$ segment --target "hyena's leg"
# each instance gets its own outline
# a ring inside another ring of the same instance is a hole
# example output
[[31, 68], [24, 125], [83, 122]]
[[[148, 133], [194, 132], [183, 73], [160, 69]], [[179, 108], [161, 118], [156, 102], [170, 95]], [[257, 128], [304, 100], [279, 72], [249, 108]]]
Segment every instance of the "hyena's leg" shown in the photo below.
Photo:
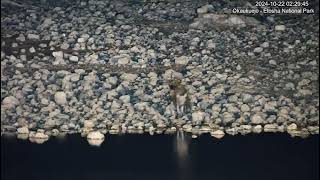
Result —
[[181, 113], [184, 114], [184, 105], [182, 105], [181, 108]]
[[177, 107], [177, 114], [180, 115], [181, 113], [180, 108], [178, 103], [176, 107]]

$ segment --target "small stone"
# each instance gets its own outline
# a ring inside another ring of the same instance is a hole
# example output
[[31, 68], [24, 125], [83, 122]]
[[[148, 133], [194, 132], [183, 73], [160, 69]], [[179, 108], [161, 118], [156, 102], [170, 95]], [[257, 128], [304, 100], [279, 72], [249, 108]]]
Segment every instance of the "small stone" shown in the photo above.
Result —
[[238, 132], [239, 131], [235, 128], [227, 128], [226, 131], [227, 134], [232, 135], [236, 135]]
[[295, 90], [295, 86], [294, 83], [290, 82], [289, 82], [285, 84], [285, 90]]
[[175, 64], [182, 65], [187, 65], [189, 61], [188, 57], [186, 56], [182, 56], [175, 58]]
[[312, 134], [319, 134], [319, 126], [308, 126], [307, 128], [311, 135]]
[[264, 127], [264, 132], [277, 132], [278, 130], [278, 125], [276, 124], [266, 124]]
[[131, 57], [127, 54], [120, 54], [122, 55], [117, 55], [112, 57], [110, 61], [110, 63], [118, 65], [126, 65], [130, 63], [131, 61]]
[[57, 58], [63, 58], [63, 51], [59, 51], [55, 52], [52, 52], [52, 55]]
[[257, 125], [253, 127], [252, 131], [255, 133], [261, 133], [262, 131], [262, 126], [261, 125]]
[[238, 97], [235, 95], [231, 95], [233, 96], [229, 96], [228, 100], [229, 102], [234, 103], [238, 101]]
[[261, 44], [262, 49], [263, 48], [265, 48], [269, 47], [269, 42], [265, 42]]
[[259, 124], [263, 123], [263, 119], [260, 115], [256, 114], [252, 116], [251, 119], [251, 123], [254, 124]]
[[196, 122], [198, 121], [201, 122], [202, 121], [204, 117], [204, 113], [200, 111], [196, 111], [198, 112], [193, 112], [192, 115], [192, 120]]
[[242, 104], [244, 105], [241, 105], [241, 111], [244, 112], [249, 112], [250, 111], [250, 107], [246, 104]]
[[70, 79], [72, 82], [76, 82], [80, 80], [80, 75], [78, 74], [73, 74], [70, 78]]
[[308, 85], [311, 81], [308, 79], [304, 79], [298, 82], [298, 86], [304, 86]]
[[33, 40], [39, 40], [40, 39], [39, 35], [33, 34], [28, 34], [27, 37], [28, 39]]
[[41, 131], [37, 131], [35, 134], [30, 132], [29, 134], [29, 138], [31, 142], [34, 142], [38, 144], [42, 144], [48, 140], [49, 138], [49, 136], [45, 134], [43, 134], [45, 133]]
[[89, 130], [93, 128], [95, 125], [93, 121], [91, 120], [85, 120], [84, 123], [84, 128]]
[[130, 95], [124, 95], [119, 98], [124, 104], [125, 102], [125, 104], [130, 102]]
[[120, 78], [125, 81], [129, 81], [130, 82], [135, 80], [138, 76], [135, 74], [134, 74], [125, 73], [121, 75]]
[[236, 68], [236, 70], [240, 71], [242, 69], [241, 65], [238, 64]]
[[86, 41], [85, 38], [78, 38], [77, 42], [80, 43], [84, 43]]
[[234, 113], [224, 112], [223, 115], [223, 119], [224, 123], [230, 123], [234, 121], [235, 119], [234, 115], [232, 114]]
[[205, 5], [197, 9], [197, 13], [201, 15], [207, 13], [209, 9], [207, 5]]
[[[234, 15], [232, 16], [231, 16], [227, 19], [221, 22], [222, 23], [226, 24], [224, 25], [233, 26], [237, 26], [242, 27], [246, 26], [246, 22], [239, 16]], [[221, 15], [220, 14], [218, 15], [222, 16], [225, 14]]]
[[275, 28], [276, 31], [284, 31], [286, 29], [285, 25], [276, 25]]
[[98, 131], [93, 131], [95, 132], [90, 132], [87, 136], [88, 139], [104, 139], [104, 135]]
[[239, 134], [245, 135], [251, 133], [252, 129], [252, 126], [250, 125], [240, 125], [240, 127], [238, 131], [241, 133]]
[[219, 80], [224, 81], [226, 80], [228, 76], [227, 75], [227, 74], [222, 73], [224, 74], [217, 73], [216, 76]]
[[276, 111], [277, 103], [276, 101], [270, 101], [264, 104], [264, 110], [268, 112], [275, 112]]
[[64, 92], [60, 91], [61, 92], [56, 92], [54, 96], [55, 102], [58, 104], [62, 105], [67, 103], [66, 94]]
[[26, 39], [24, 35], [22, 34], [20, 34], [19, 37], [16, 38], [17, 41], [24, 42]]
[[100, 133], [102, 132], [96, 131], [94, 132], [90, 132], [87, 136], [88, 143], [93, 146], [99, 146], [103, 143], [105, 136], [104, 138], [104, 134]]
[[217, 130], [215, 131], [214, 131], [210, 133], [211, 135], [212, 136], [216, 138], [221, 139], [223, 136], [224, 138], [225, 133], [221, 130]]
[[24, 65], [21, 63], [19, 63], [15, 65], [17, 68], [24, 68]]
[[18, 99], [13, 96], [7, 96], [9, 97], [5, 97], [2, 102], [1, 108], [8, 109], [9, 109], [13, 108], [19, 104], [19, 103]]
[[237, 108], [238, 107], [233, 106], [229, 106], [227, 109], [228, 112], [233, 113], [237, 113], [241, 111]]
[[28, 139], [29, 135], [30, 134], [17, 134], [17, 139], [21, 139], [24, 140]]
[[12, 48], [14, 48], [18, 47], [18, 43], [14, 43], [16, 42], [12, 43]]
[[253, 100], [253, 96], [249, 94], [243, 94], [242, 97], [243, 102], [246, 103], [251, 103]]
[[69, 48], [71, 46], [67, 43], [63, 43], [60, 47], [61, 49], [65, 49], [65, 50]]
[[277, 62], [274, 60], [269, 60], [269, 64], [272, 65], [277, 65]]
[[208, 40], [207, 43], [207, 48], [210, 49], [215, 49], [216, 48], [216, 44], [211, 40]]
[[128, 58], [121, 58], [119, 59], [118, 60], [118, 64], [121, 65], [125, 65], [129, 63], [130, 61], [130, 59]]
[[[118, 78], [114, 76], [110, 77], [107, 79], [107, 82], [111, 84], [112, 85], [116, 85], [118, 81]], [[124, 78], [126, 78], [125, 76]]]
[[34, 47], [31, 47], [29, 50], [30, 53], [35, 53], [36, 51]]
[[21, 127], [17, 129], [17, 133], [20, 134], [29, 134], [29, 131], [28, 127], [24, 126], [26, 127]]
[[255, 48], [253, 52], [256, 53], [260, 53], [264, 50], [263, 49], [262, 47], [259, 47]]
[[190, 124], [186, 124], [182, 126], [183, 129], [188, 132], [191, 131], [192, 131], [192, 125]]
[[51, 25], [55, 22], [50, 18], [46, 18], [41, 25], [41, 26], [45, 28], [46, 27], [52, 26]]
[[69, 60], [73, 62], [78, 62], [79, 58], [76, 56], [71, 56], [70, 55]]
[[290, 131], [297, 130], [297, 125], [294, 123], [290, 124], [287, 128], [287, 131]]
[[58, 136], [59, 134], [59, 130], [57, 129], [52, 129], [51, 132], [52, 136]]

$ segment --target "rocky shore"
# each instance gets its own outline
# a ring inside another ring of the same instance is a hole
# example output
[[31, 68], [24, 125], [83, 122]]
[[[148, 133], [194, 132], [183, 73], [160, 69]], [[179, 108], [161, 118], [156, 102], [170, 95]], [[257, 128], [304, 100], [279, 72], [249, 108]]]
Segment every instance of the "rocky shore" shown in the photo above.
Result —
[[[49, 137], [67, 133], [80, 133], [91, 141], [104, 139], [105, 134], [143, 133], [158, 134], [172, 134], [179, 130], [192, 133], [194, 138], [203, 133], [210, 133], [213, 137], [221, 138], [226, 134], [232, 135], [254, 133], [287, 132], [293, 136], [306, 137], [311, 134], [319, 134], [319, 18], [317, 14], [289, 16], [267, 15], [247, 16], [220, 12], [234, 6], [250, 6], [249, 2], [235, 4], [228, 1], [213, 1], [209, 3], [202, 1], [169, 2], [117, 1], [90, 1], [72, 1], [40, 4], [23, 1], [30, 4], [23, 6], [1, 2], [1, 133], [17, 133], [18, 137], [41, 143], [45, 142]], [[190, 109], [182, 115], [178, 115], [170, 93], [170, 82], [177, 80], [187, 89]]]

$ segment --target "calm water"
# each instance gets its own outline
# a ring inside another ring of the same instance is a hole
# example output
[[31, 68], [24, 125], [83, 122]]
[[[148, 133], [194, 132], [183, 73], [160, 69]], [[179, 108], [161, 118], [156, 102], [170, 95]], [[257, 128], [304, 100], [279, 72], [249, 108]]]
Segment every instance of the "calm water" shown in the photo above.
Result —
[[262, 134], [264, 135], [227, 136], [221, 140], [217, 140], [208, 135], [202, 135], [196, 140], [184, 135], [185, 142], [178, 142], [177, 136], [161, 135], [128, 135], [122, 136], [108, 135], [104, 143], [99, 147], [90, 146], [85, 139], [77, 135], [73, 135], [63, 139], [52, 138], [44, 144], [40, 145], [21, 140], [1, 138], [1, 179], [6, 180], [20, 179], [31, 180], [121, 180], [127, 179], [136, 180], [172, 180], [176, 179], [193, 180], [293, 180], [319, 180], [319, 136], [313, 136], [306, 139], [292, 138], [284, 134]]

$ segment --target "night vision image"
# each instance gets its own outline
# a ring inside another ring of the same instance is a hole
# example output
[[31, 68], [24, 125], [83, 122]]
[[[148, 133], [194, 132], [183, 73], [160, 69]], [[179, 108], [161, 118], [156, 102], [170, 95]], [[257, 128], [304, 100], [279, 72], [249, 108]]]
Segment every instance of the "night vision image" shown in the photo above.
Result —
[[319, 0], [1, 0], [1, 179], [6, 180], [244, 180], [319, 180]]

